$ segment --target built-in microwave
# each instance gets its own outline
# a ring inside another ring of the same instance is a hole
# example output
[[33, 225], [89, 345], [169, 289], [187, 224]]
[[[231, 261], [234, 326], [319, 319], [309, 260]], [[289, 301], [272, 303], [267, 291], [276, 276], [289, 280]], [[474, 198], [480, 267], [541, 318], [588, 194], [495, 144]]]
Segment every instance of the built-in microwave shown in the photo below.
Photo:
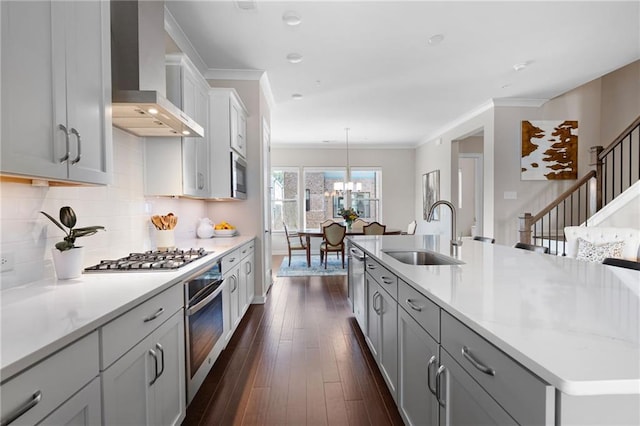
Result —
[[247, 195], [247, 176], [246, 174], [247, 164], [245, 160], [235, 152], [231, 152], [231, 195], [233, 198], [246, 199]]

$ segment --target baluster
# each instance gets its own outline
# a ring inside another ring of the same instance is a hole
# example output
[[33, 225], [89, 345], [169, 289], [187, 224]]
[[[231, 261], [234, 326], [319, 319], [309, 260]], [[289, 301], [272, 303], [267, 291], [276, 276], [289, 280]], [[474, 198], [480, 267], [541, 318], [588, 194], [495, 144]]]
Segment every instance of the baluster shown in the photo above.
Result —
[[556, 232], [555, 234], [556, 248], [555, 252], [557, 256], [558, 250], [558, 243], [559, 233], [558, 235], [559, 229], [559, 208], [557, 205], [555, 209], [556, 213]]

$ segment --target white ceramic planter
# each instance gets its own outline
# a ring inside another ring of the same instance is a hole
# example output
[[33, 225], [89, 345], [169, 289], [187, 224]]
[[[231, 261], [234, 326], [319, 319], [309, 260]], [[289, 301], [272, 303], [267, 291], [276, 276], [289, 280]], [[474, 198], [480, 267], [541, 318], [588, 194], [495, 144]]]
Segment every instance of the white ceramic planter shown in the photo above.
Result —
[[156, 245], [157, 249], [161, 251], [165, 251], [170, 250], [175, 248], [175, 241], [174, 230], [156, 230]]
[[84, 247], [77, 247], [64, 251], [60, 251], [54, 247], [52, 250], [52, 256], [57, 279], [62, 280], [76, 278], [82, 275], [84, 252]]

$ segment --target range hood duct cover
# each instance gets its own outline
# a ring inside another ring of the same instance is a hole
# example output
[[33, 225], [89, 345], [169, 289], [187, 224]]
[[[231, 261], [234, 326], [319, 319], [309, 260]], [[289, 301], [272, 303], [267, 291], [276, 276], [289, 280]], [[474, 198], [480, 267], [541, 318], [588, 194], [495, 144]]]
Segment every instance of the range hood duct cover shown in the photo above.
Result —
[[111, 8], [111, 33], [112, 99], [112, 119], [113, 125], [137, 136], [200, 137], [204, 136], [204, 129], [194, 120], [166, 99], [166, 90], [164, 12], [164, 1], [152, 1], [112, 0], [110, 4]]

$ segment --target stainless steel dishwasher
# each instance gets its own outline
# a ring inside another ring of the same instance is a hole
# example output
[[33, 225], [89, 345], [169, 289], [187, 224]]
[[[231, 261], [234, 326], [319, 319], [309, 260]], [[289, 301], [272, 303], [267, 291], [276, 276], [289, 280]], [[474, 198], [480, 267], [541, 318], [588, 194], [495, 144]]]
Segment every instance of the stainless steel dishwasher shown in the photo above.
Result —
[[367, 297], [365, 285], [365, 254], [355, 246], [349, 242], [348, 261], [348, 295], [354, 315], [362, 330], [366, 330], [366, 301]]

